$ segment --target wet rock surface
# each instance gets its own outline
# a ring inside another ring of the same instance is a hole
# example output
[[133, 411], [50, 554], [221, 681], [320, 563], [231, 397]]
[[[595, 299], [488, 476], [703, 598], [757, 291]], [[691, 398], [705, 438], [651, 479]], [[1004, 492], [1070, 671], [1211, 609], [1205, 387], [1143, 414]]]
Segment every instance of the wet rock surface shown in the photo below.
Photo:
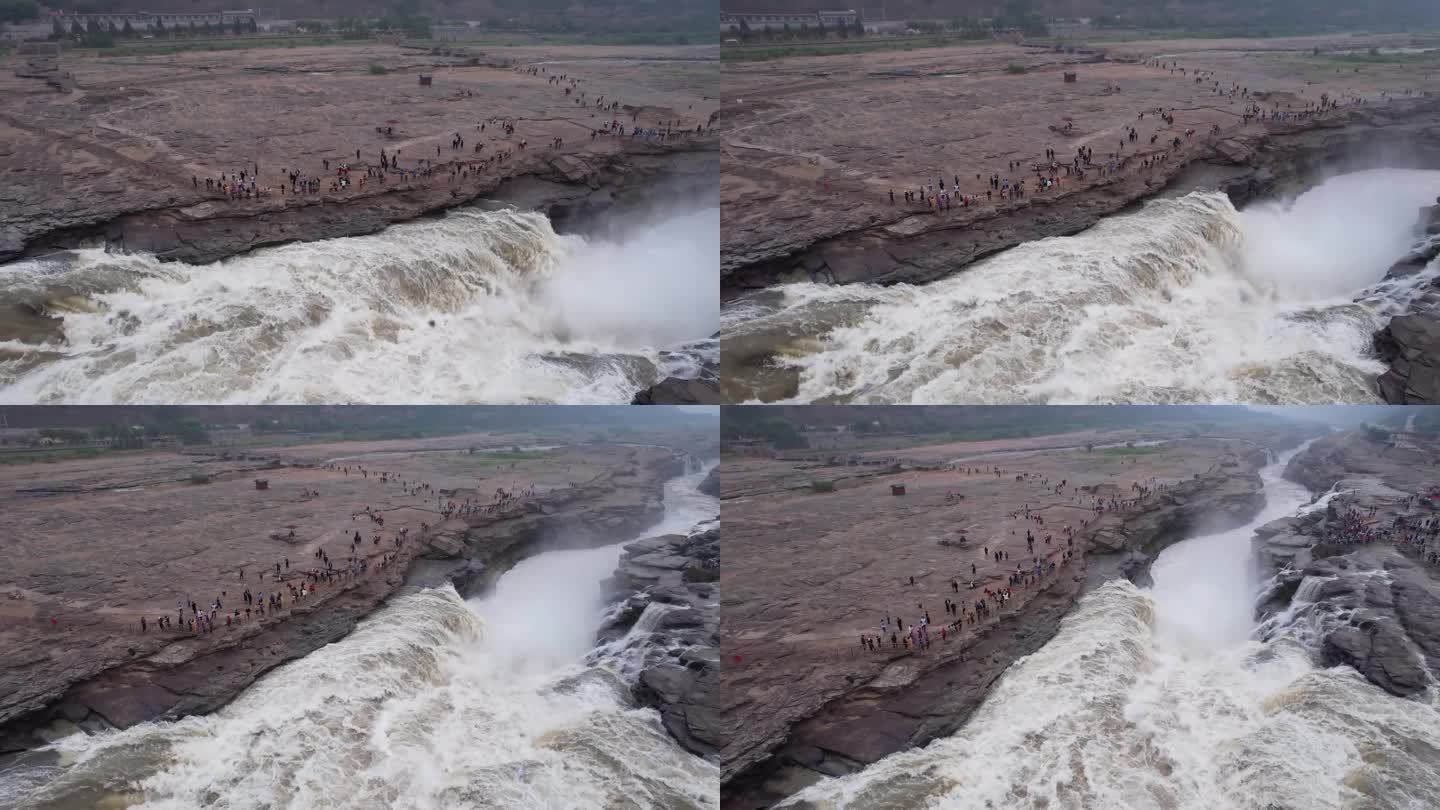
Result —
[[[1439, 456], [1433, 437], [1398, 432], [1384, 442], [1360, 433], [1324, 437], [1293, 459], [1285, 475], [1319, 493], [1335, 488], [1340, 492], [1324, 508], [1298, 517], [1281, 518], [1260, 528], [1254, 541], [1264, 572], [1275, 576], [1275, 584], [1259, 605], [1262, 618], [1289, 611], [1314, 628], [1316, 661], [1322, 666], [1350, 666], [1375, 685], [1395, 695], [1408, 696], [1426, 689], [1440, 674], [1440, 567], [1426, 560], [1440, 548], [1433, 536], [1418, 545], [1399, 541], [1399, 535], [1387, 531], [1397, 516], [1429, 518], [1438, 514], [1425, 497], [1413, 502], [1410, 497], [1430, 492], [1430, 472]], [[1379, 539], [1359, 544], [1339, 542], [1342, 516], [1352, 511], [1366, 514], [1368, 525], [1382, 533]]]
[[1403, 697], [1422, 691], [1440, 674], [1440, 589], [1429, 572], [1391, 547], [1369, 548], [1336, 558], [1317, 561], [1305, 569], [1304, 576], [1326, 579], [1314, 596], [1329, 628], [1323, 637], [1320, 659], [1325, 666], [1349, 665], [1380, 688]]
[[671, 534], [644, 539], [627, 545], [609, 588], [626, 600], [600, 632], [601, 641], [626, 640], [628, 653], [638, 657], [639, 675], [634, 697], [643, 705], [653, 706], [661, 713], [663, 725], [682, 747], [713, 762], [724, 743], [721, 719], [719, 621], [720, 528], [710, 528], [687, 535]]
[[639, 392], [632, 399], [631, 405], [716, 405], [721, 403], [718, 381], [709, 379], [687, 379], [676, 377], [669, 377], [657, 384]]
[[[1372, 336], [1372, 348], [1379, 359], [1389, 364], [1389, 369], [1376, 380], [1376, 388], [1382, 399], [1389, 404], [1434, 404], [1440, 401], [1440, 280], [1432, 280], [1409, 301], [1407, 312], [1394, 317]], [[1416, 229], [1421, 235], [1411, 252], [1394, 264], [1386, 275], [1387, 279], [1401, 278], [1422, 272], [1440, 256], [1440, 197], [1437, 205], [1421, 208]]]
[[1392, 318], [1389, 324], [1375, 334], [1373, 342], [1377, 356], [1391, 367], [1379, 377], [1376, 384], [1378, 391], [1386, 403], [1401, 405], [1433, 404], [1440, 403], [1440, 313], [1428, 309]]

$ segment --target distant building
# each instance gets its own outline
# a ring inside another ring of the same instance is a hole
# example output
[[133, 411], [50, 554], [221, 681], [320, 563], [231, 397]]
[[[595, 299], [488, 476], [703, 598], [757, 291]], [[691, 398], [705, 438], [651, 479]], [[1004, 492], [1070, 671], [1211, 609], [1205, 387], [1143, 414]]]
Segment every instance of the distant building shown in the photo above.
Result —
[[458, 25], [431, 25], [432, 39], [439, 41], [466, 41], [476, 38], [483, 32], [467, 24]]
[[862, 24], [865, 31], [869, 34], [904, 34], [907, 28], [907, 23], [903, 21], [882, 21], [876, 20], [874, 21], [866, 19]]
[[722, 454], [727, 454], [741, 456], [765, 458], [771, 458], [775, 457], [775, 451], [767, 441], [760, 439], [737, 439], [722, 441]]
[[123, 29], [127, 21], [134, 31], [142, 31], [162, 25], [167, 29], [188, 28], [193, 24], [198, 27], [208, 24], [232, 27], [237, 20], [244, 26], [258, 23], [258, 14], [253, 10], [229, 10], [220, 12], [198, 13], [159, 13], [141, 12], [119, 13], [85, 13], [53, 12], [50, 19], [58, 20], [68, 32], [75, 21], [83, 28], [87, 28], [92, 20], [98, 23], [102, 28], [107, 29], [112, 25], [117, 29]]
[[207, 432], [212, 445], [231, 446], [250, 442], [254, 435], [250, 425], [246, 424], [234, 425], [208, 427]]
[[856, 10], [819, 10], [807, 12], [789, 12], [721, 13], [720, 18], [721, 31], [728, 31], [742, 28], [741, 22], [752, 31], [771, 30], [783, 30], [787, 25], [793, 30], [797, 30], [803, 25], [814, 29], [823, 24], [826, 28], [837, 28], [843, 25], [852, 27], [861, 16]]

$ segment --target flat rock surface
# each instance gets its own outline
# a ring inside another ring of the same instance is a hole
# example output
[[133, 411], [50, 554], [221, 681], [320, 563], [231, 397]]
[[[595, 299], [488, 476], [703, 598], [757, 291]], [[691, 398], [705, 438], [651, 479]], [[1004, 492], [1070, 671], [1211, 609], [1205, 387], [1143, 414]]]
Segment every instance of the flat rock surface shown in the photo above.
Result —
[[[656, 127], [669, 120], [682, 130], [704, 123], [717, 105], [719, 71], [714, 47], [545, 47], [473, 49], [451, 56], [369, 42], [342, 46], [179, 53], [161, 56], [65, 57], [61, 68], [75, 75], [78, 91], [59, 94], [40, 81], [0, 73], [0, 260], [13, 257], [52, 233], [106, 223], [123, 215], [164, 210], [173, 221], [266, 215], [287, 220], [292, 209], [321, 205], [365, 221], [369, 230], [440, 205], [453, 192], [474, 195], [507, 177], [536, 173], [583, 180], [593, 164], [632, 145], [626, 139], [589, 136], [612, 117], [630, 126]], [[287, 171], [330, 179], [343, 161], [362, 176], [367, 167], [378, 167], [382, 148], [412, 171], [423, 157], [441, 169], [431, 181], [376, 183], [332, 193], [326, 179], [317, 195], [278, 195]], [[235, 202], [205, 187], [205, 179], [257, 168], [261, 187], [277, 187], [276, 196]], [[186, 229], [168, 221], [151, 246], [142, 227], [127, 231], [127, 248], [186, 253], [168, 232]], [[511, 159], [471, 174], [462, 184], [447, 184], [449, 164], [471, 164], [504, 149], [515, 153]], [[554, 73], [582, 80], [571, 96], [547, 79]], [[609, 116], [591, 106], [600, 95], [624, 106]], [[513, 66], [533, 64], [548, 72], [533, 77]], [[515, 131], [508, 136], [494, 118], [516, 120]], [[456, 133], [466, 139], [463, 150], [450, 148]], [[304, 227], [318, 233], [322, 225], [311, 216]], [[432, 86], [419, 86], [420, 73], [434, 76]], [[557, 150], [548, 145], [557, 136], [565, 141]], [[287, 238], [306, 238], [300, 229]]]

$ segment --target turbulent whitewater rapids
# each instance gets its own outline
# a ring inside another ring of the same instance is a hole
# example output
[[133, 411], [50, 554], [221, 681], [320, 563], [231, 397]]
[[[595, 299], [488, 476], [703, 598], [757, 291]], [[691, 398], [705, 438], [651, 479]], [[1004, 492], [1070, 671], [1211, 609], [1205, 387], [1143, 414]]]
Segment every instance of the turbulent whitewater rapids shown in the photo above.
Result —
[[[595, 635], [606, 608], [601, 581], [613, 574], [623, 543], [591, 550], [547, 552], [523, 561], [500, 578], [491, 594], [466, 602], [449, 586], [399, 597], [345, 639], [268, 674], [220, 712], [173, 722], [155, 722], [92, 737], [77, 734], [58, 742], [59, 765], [0, 772], [0, 805], [57, 810], [103, 806], [185, 810], [198, 807], [413, 808], [707, 808], [717, 805], [717, 768], [679, 748], [664, 731], [656, 712], [629, 704], [626, 641], [596, 646]], [[708, 468], [667, 483], [664, 519], [642, 535], [686, 531], [718, 514], [717, 500], [696, 491]]]
[[1112, 218], [1079, 235], [1029, 242], [928, 286], [793, 284], [732, 302], [721, 316], [727, 399], [808, 402], [994, 403], [1217, 402], [1316, 403], [1377, 401], [1373, 380], [1385, 367], [1370, 354], [1371, 335], [1439, 272], [1435, 264], [1408, 279], [1382, 280], [1387, 268], [1411, 246], [1417, 209], [1440, 194], [1440, 171], [1378, 170], [1335, 177], [1286, 204], [1266, 203], [1238, 212], [1221, 193], [1201, 193], [1153, 201], [1138, 212]]
[[[1257, 589], [1250, 539], [1256, 526], [1303, 508], [1309, 493], [1280, 477], [1292, 453], [1263, 469], [1267, 506], [1250, 524], [1225, 533], [1192, 538], [1169, 548], [1153, 564], [1154, 587], [1143, 590], [1123, 580], [1108, 583], [1084, 598], [1049, 644], [1008, 670], [963, 729], [924, 748], [894, 755], [852, 776], [821, 782], [785, 805], [868, 810], [875, 808], [1130, 808], [1134, 810], [1262, 810], [1266, 808], [1420, 808], [1440, 805], [1440, 701], [1433, 687], [1413, 699], [1397, 698], [1375, 687], [1349, 668], [1318, 669], [1307, 648], [1314, 635], [1297, 610], [1258, 633], [1253, 617]], [[1310, 591], [1302, 585], [1296, 599], [1303, 602]]]
[[612, 240], [554, 233], [546, 216], [534, 212], [456, 210], [440, 219], [398, 225], [376, 235], [288, 245], [201, 266], [161, 263], [151, 256], [90, 249], [0, 267], [0, 300], [64, 319], [58, 323], [14, 312], [0, 349], [0, 401], [29, 403], [347, 402], [628, 403], [634, 392], [668, 376], [695, 377], [702, 365], [717, 363], [715, 282], [718, 251], [718, 209], [679, 213]]

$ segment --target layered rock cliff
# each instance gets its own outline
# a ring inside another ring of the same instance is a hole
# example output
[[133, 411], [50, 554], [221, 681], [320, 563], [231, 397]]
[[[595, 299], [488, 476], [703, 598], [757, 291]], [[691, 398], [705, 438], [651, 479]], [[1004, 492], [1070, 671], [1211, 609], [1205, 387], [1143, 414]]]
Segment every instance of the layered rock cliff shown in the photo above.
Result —
[[731, 298], [747, 291], [793, 281], [817, 281], [827, 283], [925, 283], [959, 271], [972, 262], [1027, 241], [1078, 233], [1137, 202], [1158, 194], [1214, 188], [1225, 192], [1237, 206], [1262, 198], [1301, 190], [1327, 173], [1390, 166], [1440, 166], [1440, 96], [1396, 100], [1384, 105], [1352, 108], [1332, 117], [1277, 124], [1213, 141], [1188, 160], [1171, 161], [1151, 175], [1120, 175], [1107, 183], [1054, 197], [1032, 197], [1023, 205], [998, 211], [982, 207], [941, 218], [914, 217], [839, 234], [815, 234], [803, 228], [790, 229], [787, 240], [729, 252], [722, 258], [722, 297]]
[[[1423, 691], [1440, 676], [1440, 574], [1435, 537], [1421, 532], [1416, 543], [1402, 539], [1413, 532], [1393, 532], [1395, 518], [1425, 519], [1433, 515], [1428, 498], [1421, 497], [1428, 489], [1429, 452], [1356, 433], [1321, 438], [1292, 460], [1285, 475], [1318, 493], [1333, 492], [1319, 509], [1270, 522], [1258, 531], [1254, 542], [1263, 573], [1274, 578], [1259, 607], [1260, 616], [1279, 622], [1303, 622], [1314, 641], [1313, 653], [1320, 666], [1350, 666], [1375, 685], [1402, 697]], [[1355, 535], [1356, 517], [1373, 536], [1363, 540]], [[1272, 633], [1284, 629], [1264, 624]]]
[[720, 528], [709, 528], [687, 535], [664, 535], [641, 540], [627, 546], [610, 588], [623, 602], [599, 633], [602, 642], [623, 639], [639, 673], [634, 695], [641, 704], [659, 709], [665, 727], [680, 745], [695, 754], [714, 760], [724, 742], [720, 720], [719, 669], [719, 604]]

